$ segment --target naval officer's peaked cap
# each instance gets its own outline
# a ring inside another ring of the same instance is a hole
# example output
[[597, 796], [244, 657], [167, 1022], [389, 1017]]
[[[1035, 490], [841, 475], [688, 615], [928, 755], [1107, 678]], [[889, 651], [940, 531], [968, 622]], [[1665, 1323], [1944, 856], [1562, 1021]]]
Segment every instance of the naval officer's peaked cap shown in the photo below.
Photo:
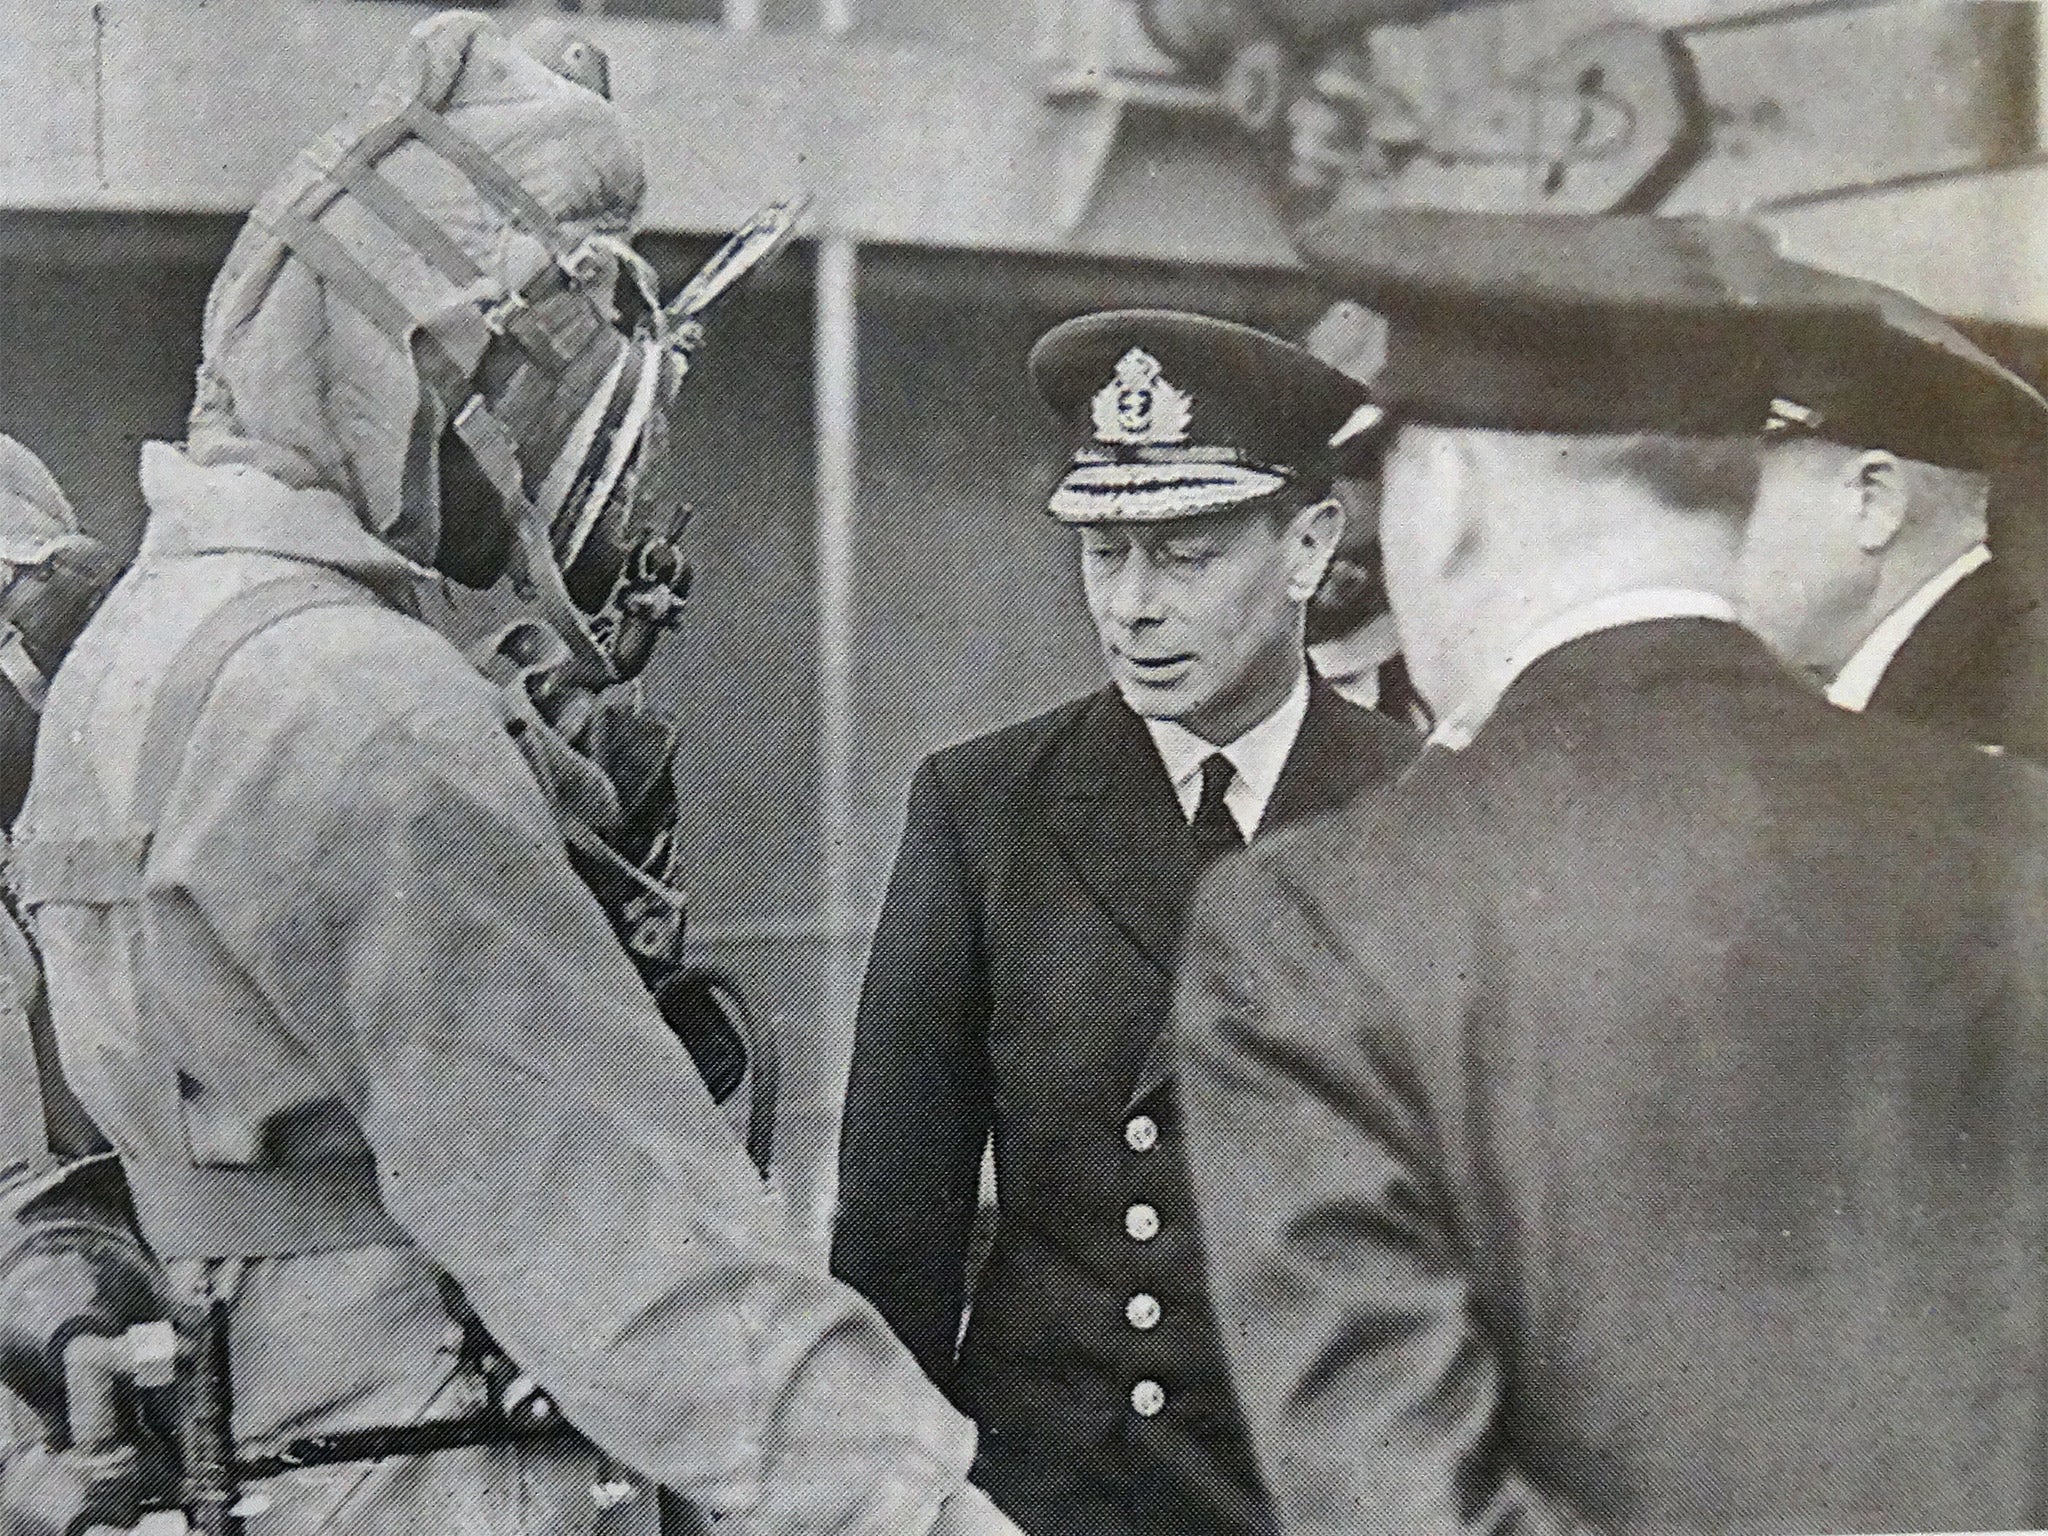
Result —
[[1065, 523], [1154, 522], [1268, 505], [1290, 487], [1321, 491], [1336, 470], [1338, 449], [1375, 428], [1381, 415], [1364, 383], [1288, 341], [1252, 328], [1186, 312], [1136, 309], [1089, 314], [1054, 327], [1033, 346], [1028, 365], [1035, 389], [1074, 432], [1079, 447], [1049, 501], [1050, 513]]
[[1978, 469], [2048, 429], [2048, 403], [1940, 316], [1891, 288], [1787, 259], [1764, 229], [1734, 218], [1499, 214], [1468, 211], [1340, 208], [1295, 236], [1306, 265], [1337, 291], [1375, 307], [1389, 322], [1385, 361], [1374, 378], [1375, 399], [1402, 418], [1443, 425], [1569, 432], [1642, 430], [1727, 435], [1796, 428], [1930, 462]]
[[1879, 284], [1788, 261], [1782, 278], [1789, 291], [1827, 295], [1840, 311], [1812, 318], [1813, 300], [1793, 310], [1798, 318], [1779, 339], [1781, 358], [1767, 436], [1813, 435], [1856, 449], [1883, 449], [1912, 460], [1985, 474], [2048, 437], [2048, 400], [1938, 314], [1901, 292]]
[[1573, 433], [1648, 431], [1682, 435], [1738, 435], [1760, 430], [1773, 397], [1771, 348], [1757, 318], [1782, 285], [1779, 258], [1768, 233], [1741, 221], [1637, 216], [1521, 215], [1410, 208], [1340, 208], [1294, 235], [1309, 270], [1338, 293], [1369, 305], [1388, 320], [1386, 358], [1374, 381], [1375, 398], [1398, 418], [1443, 426]]

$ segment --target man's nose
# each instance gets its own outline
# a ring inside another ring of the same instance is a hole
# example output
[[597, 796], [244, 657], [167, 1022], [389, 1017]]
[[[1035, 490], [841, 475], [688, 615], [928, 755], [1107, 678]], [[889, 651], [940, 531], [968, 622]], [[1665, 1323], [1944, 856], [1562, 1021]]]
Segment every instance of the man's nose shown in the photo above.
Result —
[[1133, 551], [1118, 570], [1109, 594], [1108, 612], [1114, 622], [1132, 627], [1157, 620], [1161, 615], [1162, 586], [1155, 564], [1141, 552]]

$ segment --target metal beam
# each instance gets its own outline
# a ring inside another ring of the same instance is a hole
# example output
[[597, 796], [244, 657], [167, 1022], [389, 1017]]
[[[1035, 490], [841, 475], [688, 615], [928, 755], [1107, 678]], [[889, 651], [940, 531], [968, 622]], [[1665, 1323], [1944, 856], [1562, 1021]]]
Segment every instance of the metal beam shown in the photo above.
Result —
[[[824, 876], [823, 1039], [844, 1045], [859, 999], [862, 960], [854, 886], [858, 827], [853, 783], [855, 627], [854, 593], [856, 488], [858, 461], [857, 299], [858, 253], [853, 243], [836, 236], [823, 242], [818, 250], [814, 330], [816, 498], [816, 576], [818, 593], [820, 797], [821, 862]], [[802, 1166], [829, 1170], [838, 1128], [836, 1111], [847, 1065], [843, 1051], [830, 1051], [808, 1064], [818, 1090], [791, 1108], [814, 1121], [809, 1127], [792, 1127], [798, 1141], [816, 1140]], [[830, 1175], [821, 1174], [818, 1188], [790, 1191], [808, 1229], [822, 1236], [832, 1195]]]
[[[649, 227], [691, 234], [729, 228], [767, 197], [808, 190], [816, 194], [815, 232], [868, 242], [1086, 254], [1223, 265], [1283, 265], [1292, 258], [1257, 175], [1228, 125], [1167, 125], [1111, 171], [1081, 228], [1060, 227], [1061, 130], [1029, 60], [812, 33], [759, 31], [595, 15], [582, 20], [613, 56], [615, 87], [649, 157]], [[0, 99], [8, 100], [10, 132], [0, 150], [0, 206], [77, 210], [233, 212], [247, 208], [290, 155], [355, 105], [425, 7], [301, 0], [102, 0], [92, 5], [0, 0]]]
[[2013, 168], [1952, 178], [1928, 178], [1889, 188], [1817, 198], [1759, 212], [1759, 218], [1778, 233], [1787, 254], [1898, 287], [1939, 311], [1963, 318], [2048, 328], [2048, 163], [2038, 159]]

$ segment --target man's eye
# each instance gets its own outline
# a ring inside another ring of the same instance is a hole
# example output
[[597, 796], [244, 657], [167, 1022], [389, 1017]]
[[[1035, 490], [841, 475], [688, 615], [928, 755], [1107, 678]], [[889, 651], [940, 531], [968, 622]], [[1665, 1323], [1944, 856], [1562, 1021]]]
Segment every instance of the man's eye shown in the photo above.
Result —
[[1214, 557], [1215, 552], [1207, 547], [1169, 547], [1164, 553], [1165, 562], [1173, 568], [1185, 570], [1199, 569], [1207, 565]]

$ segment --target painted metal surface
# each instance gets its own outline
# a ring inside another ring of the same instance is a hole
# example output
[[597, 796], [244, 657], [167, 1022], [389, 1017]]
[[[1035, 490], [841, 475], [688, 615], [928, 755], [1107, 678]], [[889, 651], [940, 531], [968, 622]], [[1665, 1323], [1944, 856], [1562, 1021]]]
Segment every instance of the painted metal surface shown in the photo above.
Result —
[[[649, 225], [676, 233], [728, 229], [767, 196], [815, 192], [810, 232], [864, 243], [1120, 258], [1209, 267], [1284, 268], [1294, 264], [1257, 152], [1196, 88], [1157, 73], [1135, 83], [1116, 61], [1130, 39], [1073, 9], [1099, 0], [1068, 0], [1052, 9], [1037, 58], [885, 33], [752, 30], [597, 16], [586, 20], [617, 62], [616, 88], [641, 130], [651, 169]], [[1630, 12], [1651, 26], [1680, 28], [1711, 116], [1711, 144], [1671, 193], [1664, 211], [1755, 210], [1803, 255], [1898, 284], [1935, 306], [1975, 318], [2048, 325], [2048, 266], [2028, 256], [2048, 242], [2032, 143], [2032, 69], [2032, 8], [1921, 3], [1738, 4], [1733, 0], [1635, 0]], [[337, 0], [112, 0], [53, 8], [39, 0], [0, 0], [0, 96], [9, 102], [10, 133], [0, 144], [0, 208], [233, 213], [246, 207], [283, 158], [346, 110], [422, 10]], [[1588, 0], [1524, 0], [1448, 18], [1504, 72], [1597, 8]]]

